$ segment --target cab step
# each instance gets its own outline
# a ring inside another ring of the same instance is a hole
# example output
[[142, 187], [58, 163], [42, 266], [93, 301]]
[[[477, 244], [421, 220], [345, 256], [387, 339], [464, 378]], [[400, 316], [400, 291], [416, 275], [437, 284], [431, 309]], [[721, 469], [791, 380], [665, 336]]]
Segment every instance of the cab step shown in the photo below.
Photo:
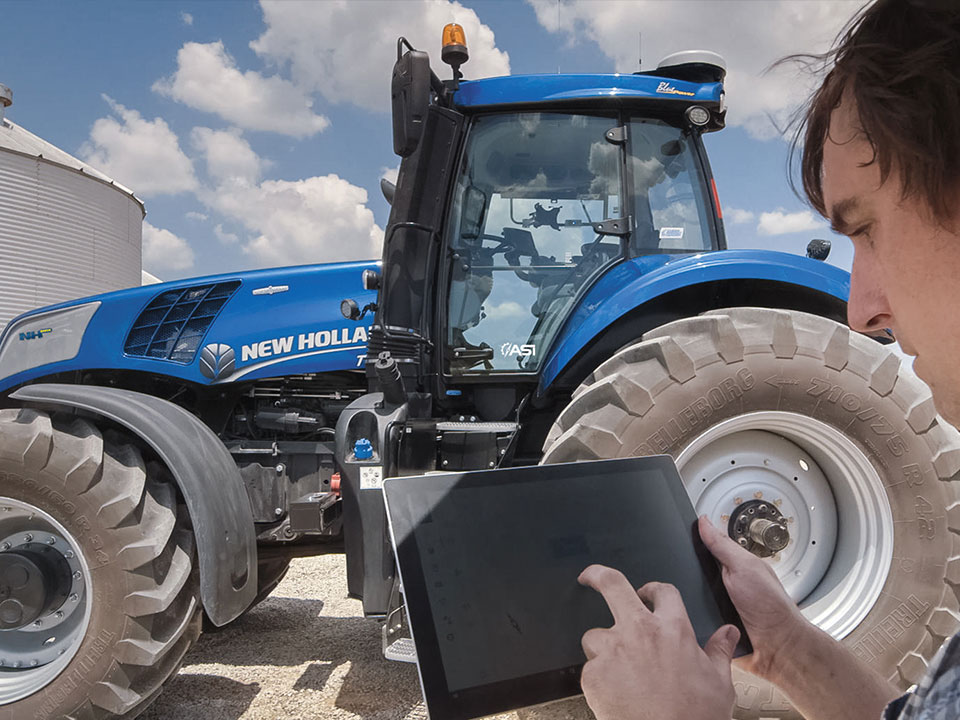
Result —
[[417, 663], [417, 654], [413, 639], [409, 637], [403, 637], [392, 642], [384, 651], [384, 657], [388, 660], [400, 662], [413, 663]]

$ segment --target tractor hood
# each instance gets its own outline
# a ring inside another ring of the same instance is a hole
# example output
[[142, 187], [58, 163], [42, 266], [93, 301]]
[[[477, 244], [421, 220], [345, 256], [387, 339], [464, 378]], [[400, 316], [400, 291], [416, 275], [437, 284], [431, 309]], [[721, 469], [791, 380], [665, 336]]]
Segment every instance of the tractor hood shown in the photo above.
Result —
[[200, 384], [230, 383], [261, 378], [362, 368], [372, 313], [359, 321], [345, 320], [340, 311], [341, 300], [352, 297], [361, 308], [375, 301], [375, 293], [362, 289], [362, 270], [379, 266], [377, 261], [291, 267], [211, 276], [146, 286], [85, 298], [31, 311], [12, 320], [0, 337], [0, 392], [37, 378], [70, 371], [115, 369], [169, 376]]

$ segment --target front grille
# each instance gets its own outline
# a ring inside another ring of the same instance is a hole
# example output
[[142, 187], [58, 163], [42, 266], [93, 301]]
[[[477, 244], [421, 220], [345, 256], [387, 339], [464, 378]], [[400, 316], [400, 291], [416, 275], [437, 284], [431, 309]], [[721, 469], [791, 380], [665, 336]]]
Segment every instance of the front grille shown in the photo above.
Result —
[[187, 364], [193, 361], [209, 328], [225, 303], [229, 300], [240, 286], [240, 280], [165, 291], [154, 298], [140, 314], [128, 334], [124, 348], [125, 355], [167, 360]]

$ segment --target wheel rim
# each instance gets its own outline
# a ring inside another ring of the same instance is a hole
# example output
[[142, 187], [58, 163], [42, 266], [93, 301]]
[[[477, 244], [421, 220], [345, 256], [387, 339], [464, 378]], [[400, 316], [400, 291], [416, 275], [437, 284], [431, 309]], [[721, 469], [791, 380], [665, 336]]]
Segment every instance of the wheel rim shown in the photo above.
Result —
[[727, 528], [732, 514], [741, 504], [753, 499], [776, 502], [790, 534], [790, 544], [781, 552], [767, 559], [806, 618], [837, 639], [845, 637], [862, 621], [880, 595], [892, 562], [894, 529], [892, 513], [881, 478], [863, 451], [849, 438], [831, 425], [797, 413], [770, 411], [745, 414], [716, 424], [691, 442], [676, 459], [697, 514], [706, 514], [717, 527]]
[[[37, 692], [60, 674], [77, 653], [86, 633], [91, 613], [91, 575], [77, 540], [57, 520], [36, 506], [12, 498], [0, 497], [0, 561], [9, 570], [0, 583], [0, 623], [15, 626], [0, 630], [0, 705], [12, 703]], [[43, 602], [36, 601], [38, 586]]]

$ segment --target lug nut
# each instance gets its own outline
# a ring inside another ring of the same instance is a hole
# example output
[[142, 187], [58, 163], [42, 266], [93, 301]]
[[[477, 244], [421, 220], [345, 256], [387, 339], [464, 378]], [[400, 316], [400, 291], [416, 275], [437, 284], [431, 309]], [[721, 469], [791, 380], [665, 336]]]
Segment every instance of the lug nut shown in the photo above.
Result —
[[32, 534], [28, 533], [29, 534], [26, 534], [24, 538], [26, 543], [29, 543], [33, 541], [34, 537]]
[[81, 571], [78, 570], [74, 572], [72, 577], [76, 580], [77, 580], [81, 579], [82, 575]]
[[71, 559], [75, 557], [75, 555], [73, 551], [68, 550], [64, 553], [64, 557], [68, 559]]
[[741, 546], [746, 547], [748, 543], [747, 539], [743, 537], [742, 537], [738, 539], [738, 542]]
[[57, 541], [57, 539], [56, 538], [51, 536], [47, 540], [47, 544], [50, 545], [55, 545]]
[[0, 544], [0, 549], [4, 550], [2, 551], [7, 551], [11, 549], [11, 544], [8, 542], [3, 542], [1, 546]]

